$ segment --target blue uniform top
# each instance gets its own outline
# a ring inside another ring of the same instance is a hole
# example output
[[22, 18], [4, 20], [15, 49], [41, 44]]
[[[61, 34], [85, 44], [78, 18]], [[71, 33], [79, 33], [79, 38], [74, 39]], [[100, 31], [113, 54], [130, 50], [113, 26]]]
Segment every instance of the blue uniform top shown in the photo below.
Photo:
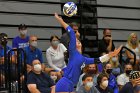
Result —
[[29, 46], [28, 40], [29, 42], [29, 36], [25, 36], [27, 37], [24, 39], [23, 39], [18, 36], [14, 38], [12, 42], [12, 47], [15, 48], [23, 48]]
[[36, 50], [32, 51], [29, 45], [28, 47], [24, 48], [26, 55], [26, 63], [30, 65], [31, 65], [33, 60], [37, 59], [42, 63], [43, 63], [43, 59], [42, 52], [40, 49], [36, 48], [34, 49]]
[[93, 64], [94, 62], [94, 58], [89, 58], [85, 57], [78, 52], [76, 48], [76, 39], [75, 34], [73, 30], [69, 25], [66, 29], [69, 33], [70, 37], [69, 50], [69, 61], [67, 67], [63, 69], [64, 73], [64, 77], [65, 77], [72, 81], [74, 85], [76, 85], [79, 79], [81, 71], [81, 65], [82, 67], [83, 63], [88, 64]]

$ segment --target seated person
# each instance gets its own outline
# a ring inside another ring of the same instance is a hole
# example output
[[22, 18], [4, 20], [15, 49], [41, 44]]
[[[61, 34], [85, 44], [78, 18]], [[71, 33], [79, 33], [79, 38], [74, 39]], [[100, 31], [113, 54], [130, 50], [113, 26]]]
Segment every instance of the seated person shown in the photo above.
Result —
[[77, 92], [78, 93], [100, 93], [93, 84], [93, 79], [91, 75], [87, 74], [85, 74], [82, 79], [83, 83], [83, 85], [81, 85]]
[[[26, 54], [26, 61], [27, 67], [27, 71], [28, 73], [31, 69], [31, 64], [33, 60], [37, 59], [41, 62], [42, 66], [42, 68], [44, 67], [43, 60], [42, 51], [38, 48], [37, 41], [37, 36], [32, 35], [32, 36], [29, 37], [29, 46], [24, 48], [24, 50]], [[43, 70], [44, 70], [45, 69], [43, 69]]]
[[128, 82], [129, 82], [129, 75], [130, 73], [133, 69], [132, 65], [129, 63], [125, 65], [124, 69], [124, 73], [123, 73], [118, 76], [117, 77], [117, 83], [120, 90], [121, 90], [124, 85]]
[[112, 66], [112, 74], [117, 77], [119, 75], [123, 72], [122, 67], [119, 62], [119, 60], [118, 55], [113, 57], [109, 60], [109, 62]]
[[109, 83], [108, 79], [108, 76], [105, 74], [101, 73], [101, 75], [100, 73], [97, 79], [97, 81], [98, 85], [96, 87], [100, 93], [114, 93], [112, 89], [108, 87], [108, 81]]
[[119, 89], [118, 91], [118, 87], [117, 83], [116, 78], [112, 73], [112, 65], [110, 63], [106, 63], [104, 67], [104, 69], [103, 73], [107, 75], [108, 77], [108, 87], [114, 90], [114, 93], [118, 93]]
[[58, 79], [59, 80], [57, 72], [55, 70], [51, 70], [49, 73], [49, 74], [51, 78], [54, 82], [55, 83], [57, 83]]
[[138, 71], [131, 71], [130, 75], [129, 73], [129, 78], [130, 82], [126, 83], [122, 88], [120, 92], [121, 93], [134, 93], [134, 89], [135, 87], [140, 85], [140, 72]]
[[79, 88], [83, 83], [82, 79], [85, 74], [90, 74], [93, 78], [93, 84], [96, 85], [97, 85], [97, 80], [98, 74], [99, 76], [97, 64], [88, 64], [90, 65], [86, 65], [83, 69], [83, 73], [84, 72], [81, 76], [80, 74], [79, 82], [78, 82], [76, 90], [80, 89]]
[[[8, 39], [8, 35], [5, 33], [0, 33], [0, 86], [4, 84], [5, 82], [5, 76], [4, 76], [6, 68], [5, 70], [5, 62], [4, 64], [5, 60], [6, 59], [6, 61], [8, 57], [6, 58], [5, 57], [5, 52], [4, 51], [6, 47], [6, 54], [7, 52], [6, 56], [8, 56], [8, 53], [12, 48], [11, 49], [8, 45], [7, 47]], [[11, 69], [10, 67], [11, 71], [15, 72], [15, 68], [14, 68], [16, 64], [15, 62], [14, 53], [13, 51], [10, 55], [11, 57], [10, 56], [11, 60], [10, 58], [11, 65], [10, 63]], [[11, 79], [12, 77], [12, 80], [16, 78], [15, 75], [16, 77], [15, 73], [14, 75], [12, 75]]]
[[114, 51], [115, 47], [114, 43], [113, 42], [111, 34], [111, 30], [107, 29], [104, 29], [103, 34], [103, 38], [99, 43], [99, 54], [102, 55], [105, 53], [105, 54], [110, 52], [113, 51]]
[[32, 68], [31, 66], [32, 70], [28, 73], [27, 82], [27, 86], [30, 92], [33, 93], [55, 93], [55, 88], [53, 80], [51, 79], [49, 75], [43, 72], [42, 71], [41, 65], [40, 61], [36, 59], [37, 60], [33, 60], [32, 63]]
[[[136, 63], [133, 69], [136, 70], [140, 70], [139, 63], [140, 65], [140, 46], [138, 37], [136, 33], [131, 33], [127, 41], [126, 46], [128, 48], [133, 51], [136, 55]], [[127, 61], [130, 61], [128, 62], [134, 63], [134, 57], [132, 53], [127, 50], [126, 49], [126, 54], [128, 58]]]

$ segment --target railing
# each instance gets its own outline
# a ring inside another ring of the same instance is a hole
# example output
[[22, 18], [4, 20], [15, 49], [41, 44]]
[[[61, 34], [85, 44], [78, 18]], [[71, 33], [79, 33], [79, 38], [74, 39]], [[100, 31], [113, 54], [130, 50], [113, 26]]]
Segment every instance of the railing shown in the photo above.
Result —
[[[6, 49], [4, 49], [6, 54], [5, 54], [4, 58], [5, 58], [4, 68], [5, 68], [3, 73], [1, 70], [0, 74], [3, 74], [4, 75], [4, 79], [2, 80], [5, 82], [1, 84], [5, 85], [1, 87], [0, 85], [0, 92], [3, 91], [7, 92], [8, 93], [27, 93], [26, 80], [27, 80], [26, 78], [27, 76], [26, 71], [27, 73], [26, 68], [26, 55], [23, 49], [19, 48], [20, 49], [11, 49], [10, 52], [9, 50], [7, 54]], [[12, 55], [13, 56], [15, 56], [16, 53], [15, 61], [14, 62], [12, 61], [13, 59]], [[22, 80], [20, 79], [23, 78]]]
[[123, 46], [121, 50], [120, 51], [120, 60], [119, 61], [122, 66], [122, 59], [123, 53], [123, 49], [126, 49], [127, 50], [134, 55], [134, 63], [132, 65], [134, 66], [136, 63], [136, 55], [133, 51], [128, 48], [124, 46]]

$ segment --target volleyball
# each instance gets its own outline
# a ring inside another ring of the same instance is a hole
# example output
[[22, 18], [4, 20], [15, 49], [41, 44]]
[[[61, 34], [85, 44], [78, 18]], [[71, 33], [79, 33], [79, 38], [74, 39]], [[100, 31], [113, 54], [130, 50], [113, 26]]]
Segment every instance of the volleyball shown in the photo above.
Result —
[[77, 7], [75, 3], [73, 2], [68, 2], [64, 4], [63, 8], [63, 12], [66, 16], [71, 17], [74, 15], [76, 15], [77, 11]]

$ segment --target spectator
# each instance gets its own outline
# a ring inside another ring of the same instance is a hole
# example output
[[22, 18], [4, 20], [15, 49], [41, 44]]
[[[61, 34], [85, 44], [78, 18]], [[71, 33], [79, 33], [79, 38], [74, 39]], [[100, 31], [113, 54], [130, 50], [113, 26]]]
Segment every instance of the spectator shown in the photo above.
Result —
[[99, 74], [98, 71], [97, 64], [88, 64], [90, 65], [86, 65], [84, 68], [84, 71], [82, 72], [84, 72], [81, 76], [80, 74], [79, 82], [78, 82], [76, 90], [78, 90], [81, 85], [83, 84], [82, 79], [85, 74], [88, 74], [92, 76], [93, 80], [93, 84], [96, 85], [97, 85], [97, 78]]
[[125, 64], [124, 73], [120, 74], [117, 78], [117, 83], [119, 87], [119, 90], [121, 90], [124, 85], [128, 82], [129, 82], [129, 76], [130, 72], [134, 69], [133, 68], [131, 64]]
[[55, 87], [53, 81], [48, 74], [47, 74], [43, 72], [42, 73], [41, 62], [38, 60], [33, 60], [32, 63], [31, 68], [33, 69], [28, 73], [27, 82], [27, 86], [30, 92], [33, 93], [55, 93]]
[[55, 70], [51, 70], [49, 73], [49, 74], [51, 78], [54, 82], [54, 83], [58, 83], [57, 82], [59, 79], [56, 71]]
[[[6, 59], [8, 58], [5, 58], [5, 47], [6, 49], [6, 54], [7, 52], [6, 56], [8, 56], [8, 53], [11, 49], [11, 47], [7, 46], [8, 40], [8, 35], [5, 33], [0, 33], [0, 86], [2, 86], [5, 82], [5, 75], [4, 77], [5, 70], [7, 70], [5, 67], [5, 62], [4, 64], [5, 60]], [[11, 61], [10, 59], [11, 63], [11, 70], [14, 71], [15, 71], [15, 68], [14, 68], [16, 64], [15, 61], [14, 54], [12, 51], [11, 56]], [[13, 76], [16, 74], [12, 75], [12, 79], [15, 79], [17, 77]]]
[[122, 93], [134, 93], [134, 88], [135, 86], [139, 86], [140, 84], [140, 72], [138, 71], [131, 71], [130, 76], [129, 74], [129, 78], [130, 82], [127, 83], [123, 86], [121, 91], [119, 92]]
[[78, 90], [77, 93], [100, 93], [93, 84], [93, 79], [91, 75], [87, 74], [85, 74], [82, 78], [83, 83]]
[[96, 87], [100, 93], [114, 93], [112, 89], [108, 87], [108, 81], [109, 83], [108, 79], [108, 75], [102, 73], [100, 74], [99, 75], [97, 79], [97, 81], [98, 85]]
[[113, 57], [112, 57], [109, 62], [112, 66], [112, 74], [116, 77], [122, 73], [123, 71], [121, 66], [119, 62], [118, 55]]
[[62, 69], [66, 67], [66, 64], [64, 58], [64, 52], [66, 52], [66, 50], [67, 50], [63, 44], [59, 43], [59, 38], [58, 37], [54, 35], [55, 36], [51, 36], [50, 41], [51, 45], [46, 51], [46, 55], [47, 61], [49, 66], [55, 70], [58, 71], [58, 74], [61, 75], [60, 71], [62, 71]]
[[115, 47], [113, 41], [112, 42], [111, 30], [107, 29], [106, 28], [103, 32], [103, 38], [99, 43], [99, 54], [102, 55], [105, 53], [105, 54], [111, 52], [109, 51], [114, 51]]
[[24, 24], [20, 24], [18, 28], [18, 30], [20, 34], [20, 35], [15, 37], [12, 42], [12, 47], [15, 48], [25, 48], [25, 47], [29, 46], [28, 40], [29, 42], [29, 36], [27, 34], [27, 26]]
[[110, 63], [106, 63], [104, 69], [103, 73], [107, 74], [108, 75], [108, 79], [109, 83], [108, 81], [108, 87], [114, 90], [114, 93], [118, 93], [119, 92], [117, 83], [116, 78], [112, 73], [112, 65]]
[[[128, 40], [127, 41], [126, 47], [132, 50], [136, 55], [136, 65], [134, 66], [134, 70], [140, 70], [139, 66], [140, 58], [140, 46], [138, 38], [136, 33], [131, 33], [129, 36]], [[127, 50], [126, 49], [126, 54], [128, 58], [127, 61], [131, 62], [132, 64], [134, 62], [134, 58], [133, 54], [132, 54]]]
[[26, 55], [27, 68], [27, 72], [29, 72], [31, 69], [31, 64], [33, 60], [37, 59], [41, 62], [42, 66], [44, 67], [43, 63], [42, 65], [43, 61], [42, 52], [38, 47], [37, 49], [37, 37], [33, 35], [29, 37], [29, 46], [24, 48]]
[[[70, 40], [70, 39], [69, 35], [66, 31], [62, 36], [60, 40], [61, 43], [65, 45], [64, 46], [68, 49], [69, 44]], [[70, 24], [70, 25], [73, 30], [74, 30], [76, 37], [77, 38], [79, 39], [80, 37], [79, 29], [79, 25], [77, 23], [73, 22]]]

